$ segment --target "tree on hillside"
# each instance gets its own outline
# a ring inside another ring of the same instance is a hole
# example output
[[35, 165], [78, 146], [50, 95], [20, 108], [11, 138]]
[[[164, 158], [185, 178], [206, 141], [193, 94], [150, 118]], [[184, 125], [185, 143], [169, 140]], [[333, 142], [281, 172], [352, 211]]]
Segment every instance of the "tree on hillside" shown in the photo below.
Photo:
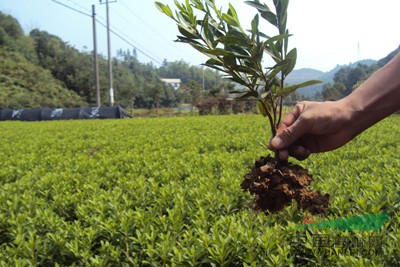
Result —
[[[91, 53], [81, 52], [64, 42], [59, 38], [46, 32], [35, 29], [30, 34], [34, 41], [37, 55], [39, 59], [39, 62], [42, 67], [50, 70], [54, 77], [63, 82], [66, 87], [74, 91], [83, 97], [89, 104], [95, 104], [94, 78], [93, 63], [93, 57]], [[123, 62], [113, 58], [113, 73], [115, 93], [115, 103], [124, 107], [130, 106], [131, 100], [135, 95], [137, 86], [135, 83], [135, 78], [132, 74], [128, 66], [133, 63], [127, 59]], [[99, 56], [99, 69], [100, 89], [102, 105], [108, 105], [109, 100], [108, 93], [108, 70], [106, 58]]]
[[86, 99], [87, 102], [92, 102], [94, 97], [93, 92], [93, 68], [91, 56], [89, 54], [81, 53], [77, 50], [61, 40], [60, 38], [46, 32], [35, 29], [31, 31], [30, 36], [34, 39], [36, 52], [38, 57], [40, 66], [50, 70], [53, 76], [64, 83], [66, 87], [74, 91]]
[[338, 70], [335, 74], [333, 79], [335, 83], [325, 85], [322, 94], [325, 100], [337, 100], [342, 98], [350, 94], [354, 90], [356, 85], [361, 81], [363, 81], [369, 77], [377, 68], [376, 65], [369, 66], [362, 64], [358, 64], [356, 68], [349, 67], [345, 67]]
[[381, 68], [382, 67], [392, 59], [399, 53], [400, 53], [400, 44], [399, 47], [387, 55], [386, 57], [379, 60], [376, 65], [377, 65], [377, 68]]
[[346, 90], [346, 86], [341, 82], [337, 82], [333, 84], [326, 84], [323, 89], [322, 94], [324, 100], [333, 101], [341, 99], [344, 95], [344, 93]]
[[37, 59], [36, 54], [34, 49], [34, 45], [32, 40], [29, 36], [25, 36], [23, 31], [20, 25], [16, 19], [9, 15], [4, 14], [0, 12], [0, 47], [12, 51], [18, 52], [24, 56], [28, 60], [35, 64], [37, 63]]
[[0, 34], [1, 32], [0, 39], [0, 45], [4, 45], [4, 42], [10, 41], [12, 40], [7, 40], [7, 38], [13, 39], [17, 39], [23, 36], [24, 34], [22, 29], [20, 25], [16, 19], [9, 15], [4, 14], [0, 12]]

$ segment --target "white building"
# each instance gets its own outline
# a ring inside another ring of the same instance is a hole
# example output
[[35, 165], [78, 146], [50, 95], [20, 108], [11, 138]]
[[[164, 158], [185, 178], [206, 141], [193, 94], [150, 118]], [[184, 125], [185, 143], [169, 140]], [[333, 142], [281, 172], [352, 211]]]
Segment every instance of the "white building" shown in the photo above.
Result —
[[180, 87], [181, 81], [180, 79], [165, 78], [161, 78], [161, 81], [165, 82], [168, 86], [169, 85], [176, 90]]

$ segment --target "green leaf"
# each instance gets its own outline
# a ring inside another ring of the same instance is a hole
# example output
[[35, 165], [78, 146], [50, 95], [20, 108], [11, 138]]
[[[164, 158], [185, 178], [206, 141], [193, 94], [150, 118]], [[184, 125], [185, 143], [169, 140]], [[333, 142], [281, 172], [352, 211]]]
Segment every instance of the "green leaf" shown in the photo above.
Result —
[[300, 88], [302, 88], [313, 85], [317, 84], [322, 83], [322, 81], [316, 80], [311, 80], [298, 84], [289, 86], [289, 87], [284, 88], [284, 89], [279, 91], [276, 96], [278, 97], [283, 96], [285, 96], [291, 93]]
[[174, 18], [173, 13], [169, 6], [167, 5], [165, 5], [159, 2], [155, 2], [156, 7], [160, 10], [158, 11], [160, 11], [165, 14], [171, 18], [175, 19]]
[[278, 25], [278, 21], [276, 16], [273, 12], [269, 11], [260, 11], [261, 17], [263, 18], [273, 25], [276, 26]]
[[191, 38], [189, 38], [182, 36], [176, 36], [179, 38], [175, 41], [178, 42], [192, 44], [194, 44], [202, 46], [203, 45], [199, 42]]
[[284, 76], [287, 76], [294, 68], [296, 64], [297, 58], [297, 50], [298, 49], [294, 48], [287, 54], [286, 59], [287, 61], [288, 59], [288, 63], [287, 63], [285, 68], [282, 69]]
[[253, 91], [249, 90], [249, 91], [234, 95], [233, 98], [239, 100], [244, 100], [253, 99], [258, 97], [258, 95], [256, 91]]
[[223, 15], [222, 13], [222, 18], [226, 23], [230, 25], [239, 27], [240, 26], [238, 22], [238, 21], [235, 20], [234, 17], [228, 14], [224, 13]]
[[262, 60], [264, 53], [264, 48], [263, 43], [260, 43], [252, 47], [251, 51], [250, 49], [251, 55], [251, 60], [256, 63], [261, 65]]
[[232, 67], [236, 66], [236, 60], [235, 56], [230, 53], [228, 54], [224, 56], [223, 55], [223, 59], [224, 65], [226, 65]]
[[272, 79], [278, 75], [278, 73], [280, 73], [284, 67], [286, 63], [286, 61], [282, 61], [278, 62], [272, 69], [271, 67], [271, 71], [272, 72], [268, 73], [268, 78], [271, 79]]
[[232, 81], [244, 86], [247, 86], [247, 84], [244, 80], [236, 78], [237, 77], [232, 77], [232, 76], [228, 74], [229, 75], [224, 76], [225, 79]]
[[216, 70], [220, 71], [224, 73], [226, 73], [228, 72], [224, 69], [216, 65], [204, 63], [205, 64], [201, 64], [203, 65], [213, 69]]
[[220, 60], [212, 59], [208, 59], [205, 64], [212, 65], [214, 65], [223, 66], [223, 62]]
[[201, 1], [197, 0], [191, 0], [192, 3], [195, 8], [201, 11], [207, 12], [206, 11], [206, 10], [204, 6]]
[[258, 67], [258, 66], [257, 62], [255, 62], [252, 60], [243, 59], [241, 62], [242, 62], [242, 65], [255, 69], [259, 68]]
[[200, 52], [201, 52], [211, 58], [216, 59], [214, 60], [219, 60], [218, 56], [219, 57], [232, 55], [229, 52], [219, 48], [213, 49], [209, 49], [201, 45], [191, 43], [192, 47], [193, 47]]
[[277, 10], [279, 25], [279, 32], [281, 33], [285, 33], [287, 29], [286, 30], [287, 18], [287, 10], [289, 2], [289, 0], [280, 0], [278, 5], [277, 6]]
[[271, 38], [269, 36], [262, 32], [259, 32], [260, 37], [268, 39]]
[[210, 48], [215, 48], [218, 42], [215, 42], [215, 36], [213, 31], [209, 29], [210, 24], [209, 23], [209, 16], [206, 14], [202, 23], [203, 28], [202, 29], [204, 39], [207, 44]]
[[264, 99], [266, 99], [268, 95], [269, 96], [271, 93], [271, 91], [267, 91], [267, 92], [261, 94], [261, 98]]
[[192, 15], [193, 15], [193, 10], [190, 4], [189, 0], [186, 0], [186, 8], [189, 14]]
[[258, 76], [258, 74], [257, 70], [246, 66], [240, 65], [234, 65], [232, 68], [236, 71], [243, 73], [249, 74], [254, 76]]
[[186, 37], [190, 39], [200, 39], [200, 36], [197, 35], [196, 32], [186, 27], [182, 24], [179, 24], [178, 27], [179, 32]]
[[178, 13], [178, 15], [179, 19], [180, 17], [180, 21], [182, 21], [187, 25], [192, 25], [192, 19], [186, 11], [185, 11]]
[[271, 110], [270, 105], [266, 102], [268, 101], [262, 100], [259, 99], [257, 102], [257, 108], [260, 114], [264, 116], [265, 117], [267, 117], [267, 111], [265, 109], [266, 107], [269, 112], [271, 112]]
[[270, 45], [270, 44], [281, 40], [291, 36], [291, 35], [284, 33], [286, 34], [281, 34], [268, 38], [265, 42], [264, 40], [264, 45], [266, 46]]
[[281, 54], [278, 49], [274, 43], [269, 43], [269, 44], [264, 46], [266, 52], [272, 57], [274, 61], [278, 63], [281, 59]]
[[245, 38], [240, 37], [236, 35], [232, 35], [232, 34], [230, 35], [226, 35], [221, 37], [217, 39], [217, 41], [227, 45], [236, 45], [248, 47], [251, 45]]
[[236, 22], [237, 20], [237, 24], [236, 26], [240, 27], [240, 23], [238, 18], [237, 13], [234, 7], [229, 3], [229, 9], [228, 13], [233, 17]]
[[286, 22], [287, 16], [287, 11], [289, 3], [289, 0], [279, 0], [276, 6], [277, 6], [277, 14], [281, 22]]
[[265, 4], [262, 4], [256, 1], [244, 1], [246, 4], [251, 6], [255, 8], [260, 11], [270, 11], [269, 7]]
[[259, 21], [259, 16], [260, 15], [256, 14], [251, 23], [252, 31], [251, 29], [252, 35], [252, 40], [255, 40], [255, 37], [259, 35], [259, 29], [258, 31]]
[[[288, 47], [289, 41], [290, 40], [288, 40], [291, 35], [290, 35], [288, 30], [286, 30], [286, 34], [289, 35], [283, 40], [284, 44], [284, 54], [287, 54]], [[297, 61], [297, 58], [296, 59]]]

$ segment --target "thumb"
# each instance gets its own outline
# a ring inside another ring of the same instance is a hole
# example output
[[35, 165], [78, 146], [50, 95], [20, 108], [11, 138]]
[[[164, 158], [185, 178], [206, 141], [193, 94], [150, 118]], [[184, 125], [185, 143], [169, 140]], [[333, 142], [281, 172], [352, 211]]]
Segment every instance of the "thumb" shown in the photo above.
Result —
[[298, 140], [301, 136], [309, 131], [309, 127], [306, 125], [305, 121], [303, 121], [299, 118], [290, 126], [277, 133], [277, 135], [271, 139], [270, 144], [270, 148], [274, 150], [280, 150], [284, 148], [288, 147]]

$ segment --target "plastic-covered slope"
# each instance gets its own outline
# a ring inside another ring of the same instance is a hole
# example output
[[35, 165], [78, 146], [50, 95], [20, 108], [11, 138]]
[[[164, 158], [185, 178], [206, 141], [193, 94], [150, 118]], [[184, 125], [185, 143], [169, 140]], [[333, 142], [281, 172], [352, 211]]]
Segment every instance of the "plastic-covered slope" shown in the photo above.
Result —
[[68, 108], [48, 108], [26, 109], [22, 109], [16, 110], [8, 109], [0, 110], [0, 121], [14, 120], [23, 121], [35, 121], [58, 120], [87, 119], [119, 119], [124, 118], [131, 117], [124, 109], [119, 106], [115, 106], [111, 107], [90, 107]]

